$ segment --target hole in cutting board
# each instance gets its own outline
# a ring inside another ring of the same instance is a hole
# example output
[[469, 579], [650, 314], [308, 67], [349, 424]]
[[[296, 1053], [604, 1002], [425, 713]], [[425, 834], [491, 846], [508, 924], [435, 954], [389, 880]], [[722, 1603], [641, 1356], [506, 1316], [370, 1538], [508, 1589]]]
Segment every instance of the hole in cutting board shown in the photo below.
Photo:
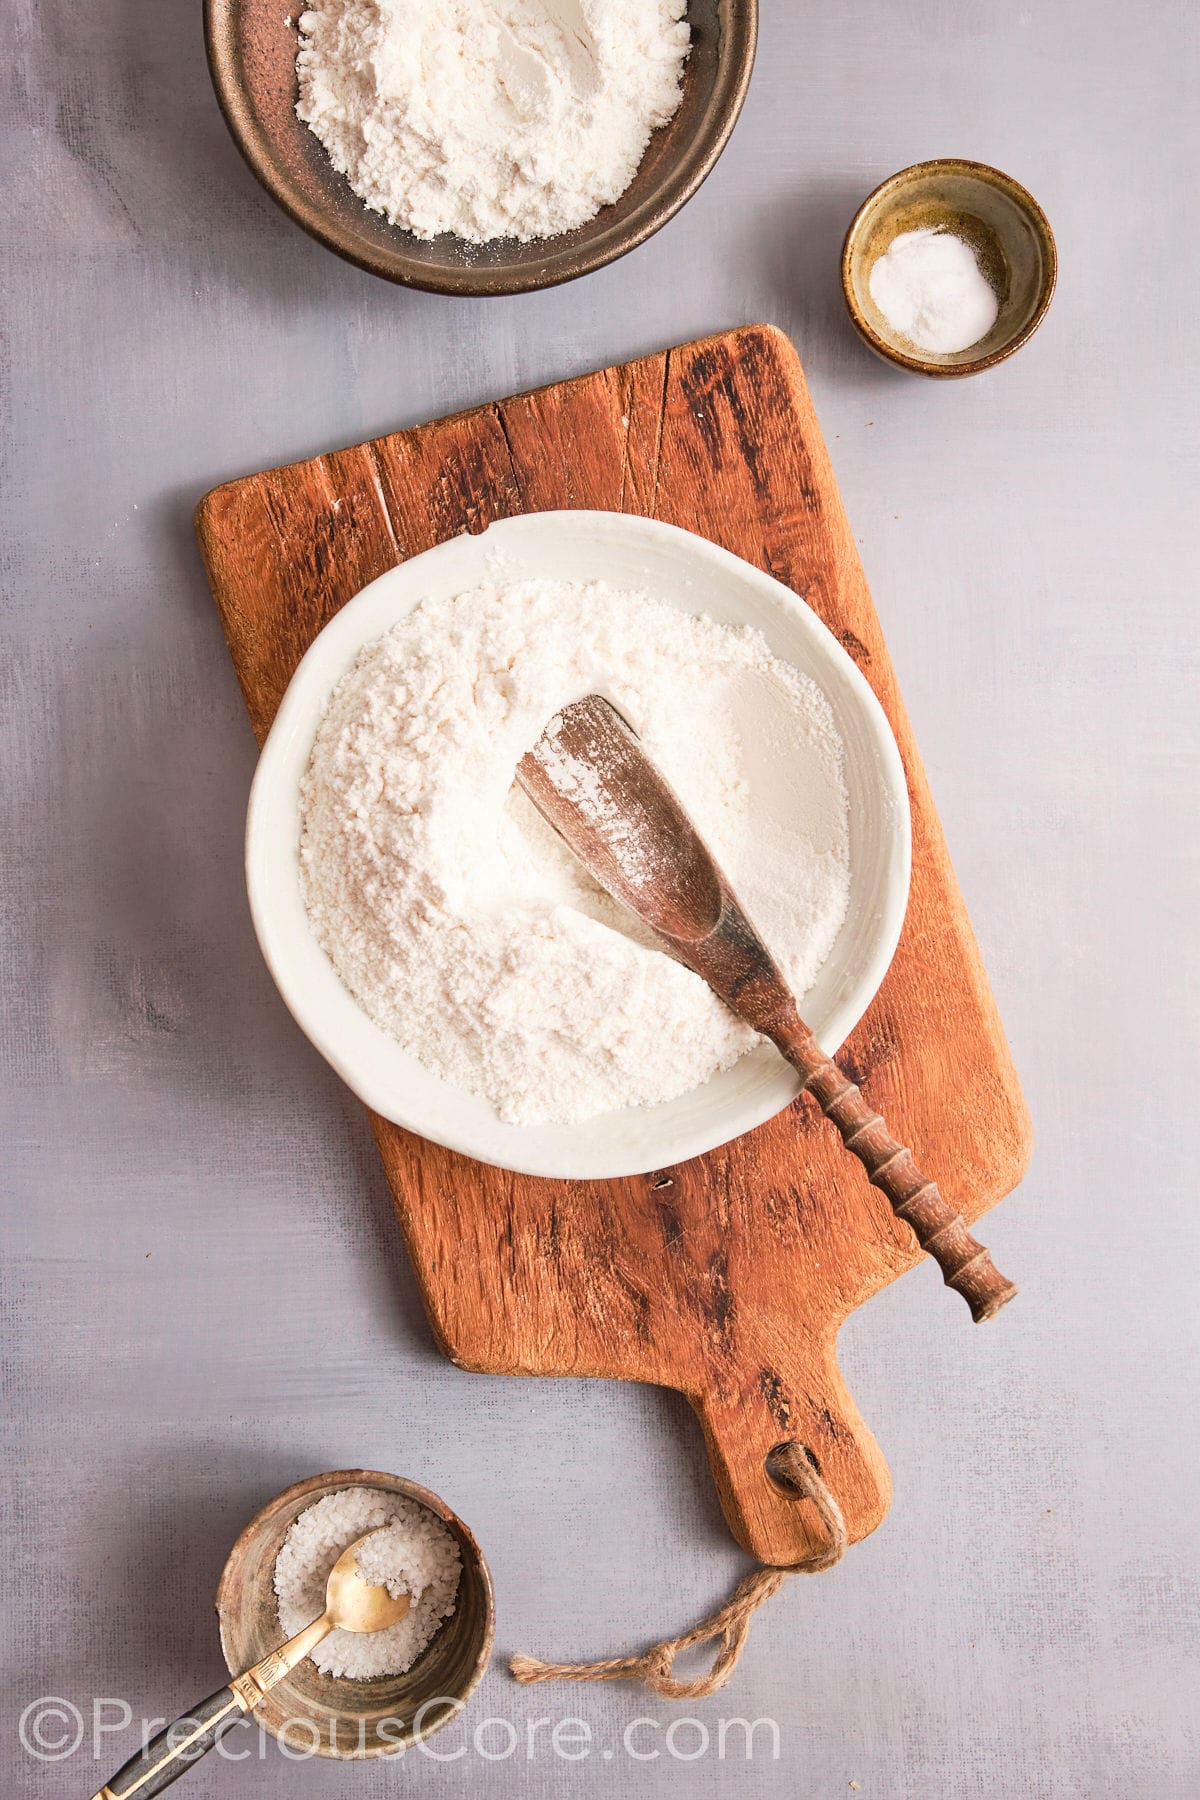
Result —
[[769, 1478], [776, 1488], [791, 1498], [803, 1498], [782, 1466], [785, 1453], [794, 1447], [799, 1448], [817, 1474], [821, 1475], [820, 1463], [814, 1453], [804, 1444], [795, 1444], [795, 1440], [786, 1440], [774, 1446], [767, 1454], [764, 1460], [764, 1467]]

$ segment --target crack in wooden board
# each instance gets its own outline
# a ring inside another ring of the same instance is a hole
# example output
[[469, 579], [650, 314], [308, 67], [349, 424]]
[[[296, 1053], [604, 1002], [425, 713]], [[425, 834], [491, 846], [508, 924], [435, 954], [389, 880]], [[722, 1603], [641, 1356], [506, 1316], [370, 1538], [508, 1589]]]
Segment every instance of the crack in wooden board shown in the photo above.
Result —
[[[1030, 1149], [1029, 1119], [794, 347], [773, 328], [749, 326], [213, 490], [196, 511], [201, 549], [254, 729], [262, 741], [298, 659], [326, 620], [371, 578], [445, 538], [520, 512], [576, 506], [644, 513], [701, 533], [773, 574], [804, 597], [845, 645], [880, 697], [905, 760], [913, 816], [914, 880], [901, 945], [878, 998], [841, 1053], [845, 1065], [966, 1217], [973, 1220], [1020, 1181]], [[480, 1165], [373, 1117], [373, 1128], [434, 1333], [443, 1351], [462, 1367], [499, 1372], [632, 1378], [681, 1390], [699, 1414], [730, 1528], [755, 1555], [780, 1564], [801, 1559], [811, 1547], [812, 1519], [767, 1479], [762, 1459], [782, 1434], [802, 1438], [839, 1496], [854, 1540], [880, 1522], [890, 1497], [886, 1465], [838, 1374], [834, 1338], [845, 1316], [918, 1260], [911, 1239], [824, 1122], [801, 1101], [744, 1138], [682, 1166], [625, 1182], [542, 1182]], [[947, 1331], [970, 1325], [929, 1269], [930, 1303], [945, 1306]]]

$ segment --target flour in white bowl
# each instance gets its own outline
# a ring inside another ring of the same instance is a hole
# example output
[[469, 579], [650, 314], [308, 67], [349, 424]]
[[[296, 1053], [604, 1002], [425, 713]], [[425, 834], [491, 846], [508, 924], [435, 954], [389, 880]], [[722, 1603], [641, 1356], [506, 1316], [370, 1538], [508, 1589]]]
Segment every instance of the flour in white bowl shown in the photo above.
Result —
[[585, 223], [630, 186], [654, 130], [671, 120], [680, 103], [682, 72], [690, 41], [685, 0], [318, 0], [299, 16], [298, 112], [367, 206], [425, 240], [446, 232], [478, 244], [507, 236], [524, 241], [553, 237]]
[[578, 1122], [618, 1108], [663, 1102], [698, 1087], [758, 1041], [696, 975], [659, 950], [637, 920], [596, 885], [513, 783], [517, 763], [564, 704], [596, 690], [613, 701], [678, 794], [800, 998], [810, 988], [842, 925], [849, 899], [849, 825], [840, 740], [827, 698], [810, 678], [772, 656], [763, 638], [604, 584], [542, 580], [481, 586], [451, 599], [427, 600], [363, 652], [327, 703], [302, 789], [301, 878], [311, 925], [349, 991], [374, 1021], [437, 1074], [489, 1100], [509, 1123]]

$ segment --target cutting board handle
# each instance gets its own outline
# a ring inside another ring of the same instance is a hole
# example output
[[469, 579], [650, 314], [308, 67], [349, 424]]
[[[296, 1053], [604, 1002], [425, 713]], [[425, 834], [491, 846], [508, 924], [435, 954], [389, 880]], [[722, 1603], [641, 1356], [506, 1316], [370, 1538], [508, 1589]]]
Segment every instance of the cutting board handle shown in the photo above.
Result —
[[749, 1367], [744, 1363], [735, 1378], [689, 1398], [701, 1422], [714, 1475], [727, 1521], [738, 1540], [758, 1561], [781, 1567], [805, 1562], [826, 1548], [812, 1502], [800, 1500], [772, 1472], [772, 1453], [785, 1442], [802, 1444], [851, 1524], [852, 1542], [869, 1534], [884, 1518], [891, 1500], [891, 1480], [884, 1458], [847, 1390], [837, 1367], [834, 1338], [818, 1342], [799, 1337], [789, 1342], [785, 1370], [775, 1355]]

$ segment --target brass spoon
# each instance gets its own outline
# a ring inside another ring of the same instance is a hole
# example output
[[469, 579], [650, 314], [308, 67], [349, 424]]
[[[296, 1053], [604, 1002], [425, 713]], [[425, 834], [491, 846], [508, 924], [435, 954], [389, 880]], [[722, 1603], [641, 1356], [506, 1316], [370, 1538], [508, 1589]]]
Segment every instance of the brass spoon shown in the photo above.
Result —
[[175, 1722], [126, 1763], [93, 1800], [124, 1800], [135, 1795], [141, 1800], [160, 1793], [214, 1746], [231, 1716], [252, 1713], [270, 1691], [336, 1628], [356, 1633], [375, 1633], [404, 1619], [412, 1604], [408, 1593], [393, 1598], [387, 1587], [368, 1584], [357, 1571], [357, 1554], [372, 1533], [367, 1533], [349, 1546], [338, 1558], [328, 1575], [325, 1612], [303, 1630]]
[[894, 1140], [857, 1088], [822, 1050], [800, 1017], [793, 994], [671, 788], [645, 755], [635, 734], [608, 702], [594, 693], [563, 709], [517, 766], [517, 779], [532, 801], [597, 881], [655, 931], [667, 951], [700, 975], [733, 1012], [775, 1043], [879, 1190], [941, 1268], [946, 1284], [964, 1296], [976, 1322], [992, 1317], [1018, 1290], [996, 1270], [986, 1250], [970, 1236], [962, 1217], [944, 1201], [933, 1181], [918, 1171], [910, 1151]]

